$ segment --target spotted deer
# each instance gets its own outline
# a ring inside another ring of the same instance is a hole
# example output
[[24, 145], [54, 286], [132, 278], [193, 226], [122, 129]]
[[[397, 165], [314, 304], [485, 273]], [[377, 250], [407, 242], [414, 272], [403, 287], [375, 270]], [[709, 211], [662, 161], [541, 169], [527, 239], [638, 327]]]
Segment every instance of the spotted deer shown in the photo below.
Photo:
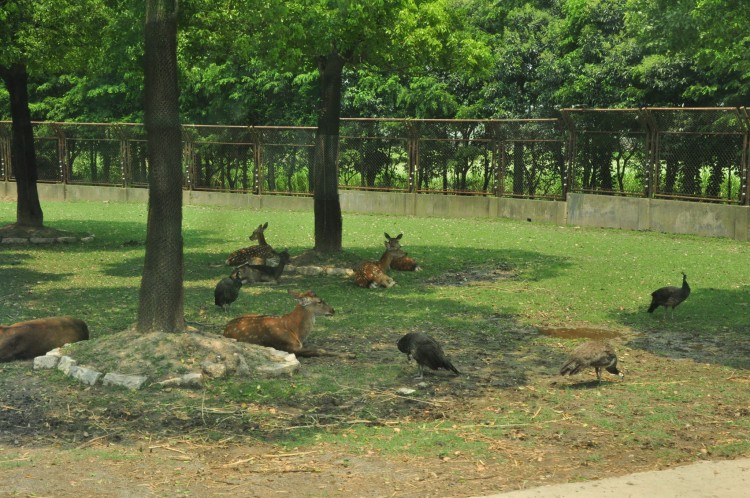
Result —
[[[391, 262], [391, 268], [400, 271], [421, 271], [421, 268], [414, 259], [410, 257], [405, 253], [404, 257], [396, 258]], [[400, 241], [403, 235], [402, 233], [395, 237], [390, 237], [388, 233], [384, 233], [388, 246], [392, 247], [401, 248]]]
[[371, 262], [373, 261], [363, 263], [354, 269], [354, 274], [353, 278], [356, 285], [365, 288], [367, 287], [372, 288], [382, 287], [389, 288], [395, 285], [395, 281], [385, 273], [390, 269], [391, 263], [395, 258], [403, 257], [406, 254], [398, 247], [391, 247], [388, 242], [385, 242], [385, 250], [378, 262]]
[[250, 240], [257, 240], [259, 244], [240, 249], [231, 253], [225, 264], [235, 267], [246, 263], [255, 264], [264, 264], [267, 259], [277, 256], [276, 252], [273, 249], [267, 242], [265, 238], [264, 233], [268, 226], [268, 222], [258, 226], [249, 237]]
[[244, 314], [228, 322], [225, 327], [223, 335], [241, 342], [245, 342], [273, 348], [295, 354], [299, 357], [330, 356], [351, 357], [351, 355], [327, 351], [322, 349], [303, 347], [303, 341], [311, 332], [317, 316], [330, 316], [334, 315], [334, 309], [312, 291], [300, 293], [290, 290], [287, 292], [297, 300], [297, 305], [290, 313], [280, 316], [275, 316], [256, 314]]
[[21, 322], [6, 326], [0, 326], [0, 362], [6, 362], [14, 360], [28, 359], [43, 355], [52, 350], [65, 344], [89, 339], [89, 331], [86, 323], [82, 320], [67, 316], [37, 319]]

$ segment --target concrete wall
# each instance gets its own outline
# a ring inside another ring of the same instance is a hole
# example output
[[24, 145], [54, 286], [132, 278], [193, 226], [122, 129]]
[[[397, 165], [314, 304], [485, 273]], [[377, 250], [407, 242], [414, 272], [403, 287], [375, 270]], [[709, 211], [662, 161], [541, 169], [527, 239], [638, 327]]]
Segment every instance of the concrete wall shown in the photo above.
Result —
[[[726, 237], [744, 241], [750, 240], [750, 207], [694, 202], [584, 194], [569, 194], [567, 201], [551, 201], [488, 197], [341, 190], [340, 195], [342, 212], [419, 216], [456, 217], [498, 217], [548, 223], [635, 230], [648, 230], [716, 237]], [[309, 196], [261, 195], [237, 193], [197, 191], [184, 191], [184, 204], [229, 206], [253, 209], [276, 209], [298, 211], [313, 211], [313, 199]], [[40, 198], [44, 201], [98, 201], [147, 203], [148, 190], [144, 188], [126, 188], [38, 183]], [[16, 197], [15, 183], [0, 182], [0, 199], [13, 201]]]

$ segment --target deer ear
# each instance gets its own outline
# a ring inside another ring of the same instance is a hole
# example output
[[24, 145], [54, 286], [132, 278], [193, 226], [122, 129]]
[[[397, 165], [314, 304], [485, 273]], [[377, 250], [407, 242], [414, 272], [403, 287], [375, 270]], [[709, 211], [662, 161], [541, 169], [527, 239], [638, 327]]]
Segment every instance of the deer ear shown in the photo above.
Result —
[[267, 222], [261, 226], [263, 227], [261, 228], [266, 229], [268, 226], [268, 222]]
[[404, 233], [400, 233], [396, 238], [398, 240], [400, 240], [402, 238], [403, 234]]
[[385, 237], [390, 240], [392, 238], [388, 235], [390, 234], [384, 233]]

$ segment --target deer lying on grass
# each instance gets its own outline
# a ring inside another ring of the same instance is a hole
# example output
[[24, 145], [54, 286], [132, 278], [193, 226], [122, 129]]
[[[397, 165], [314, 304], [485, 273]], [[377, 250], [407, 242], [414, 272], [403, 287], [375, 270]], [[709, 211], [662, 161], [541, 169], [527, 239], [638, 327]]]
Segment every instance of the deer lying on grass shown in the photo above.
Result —
[[245, 314], [230, 321], [225, 327], [223, 335], [241, 342], [245, 342], [273, 348], [295, 354], [299, 357], [330, 356], [350, 357], [354, 355], [330, 352], [322, 349], [305, 348], [302, 343], [312, 330], [316, 316], [330, 316], [334, 314], [334, 309], [312, 291], [298, 293], [289, 289], [288, 293], [295, 297], [298, 303], [290, 313], [280, 316], [274, 316], [255, 314]]
[[353, 277], [355, 284], [361, 287], [367, 287], [371, 288], [384, 287], [389, 288], [395, 285], [395, 281], [384, 272], [390, 270], [391, 262], [396, 258], [405, 257], [405, 253], [398, 247], [391, 247], [388, 242], [385, 242], [385, 251], [378, 262], [366, 262], [361, 264], [355, 268]]
[[[405, 253], [404, 257], [396, 258], [391, 262], [391, 269], [402, 271], [421, 271], [421, 268], [414, 259], [410, 257]], [[400, 240], [404, 234], [400, 234], [396, 237], [390, 237], [388, 233], [384, 233], [389, 247], [401, 248]]]
[[6, 362], [14, 360], [28, 359], [43, 355], [52, 350], [65, 344], [89, 339], [89, 333], [87, 325], [84, 321], [73, 317], [63, 316], [65, 317], [52, 317], [33, 320], [16, 323], [9, 326], [0, 326], [0, 362]]
[[247, 263], [238, 267], [237, 270], [243, 283], [266, 282], [274, 282], [278, 284], [281, 276], [286, 265], [290, 259], [290, 254], [286, 250], [279, 253], [279, 263], [277, 266], [257, 265]]
[[258, 240], [258, 245], [251, 246], [240, 249], [231, 253], [225, 264], [235, 267], [245, 263], [258, 264], [264, 264], [266, 259], [273, 258], [276, 254], [272, 247], [265, 241], [264, 232], [268, 226], [268, 222], [258, 226], [249, 237], [250, 240]]

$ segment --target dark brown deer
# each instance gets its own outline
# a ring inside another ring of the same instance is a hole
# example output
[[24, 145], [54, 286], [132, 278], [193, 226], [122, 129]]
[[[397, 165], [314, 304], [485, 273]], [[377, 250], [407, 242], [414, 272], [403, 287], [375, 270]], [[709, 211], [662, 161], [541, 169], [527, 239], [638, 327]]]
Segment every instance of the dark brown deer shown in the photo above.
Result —
[[276, 266], [245, 264], [240, 266], [236, 269], [243, 283], [268, 282], [274, 282], [278, 284], [284, 269], [290, 258], [289, 252], [285, 250], [279, 253], [279, 264]]
[[[414, 259], [410, 257], [405, 253], [404, 257], [396, 258], [391, 262], [391, 268], [400, 271], [421, 271], [421, 268]], [[390, 237], [388, 233], [384, 233], [388, 244], [390, 247], [401, 248], [400, 240], [404, 234], [400, 234], [396, 237]]]
[[255, 264], [265, 264], [266, 259], [272, 258], [277, 255], [273, 249], [267, 242], [265, 238], [264, 233], [268, 226], [268, 222], [258, 226], [249, 237], [250, 240], [257, 240], [259, 244], [240, 249], [231, 253], [225, 264], [235, 267], [246, 263]]
[[391, 247], [388, 242], [385, 242], [385, 250], [378, 262], [366, 262], [359, 265], [354, 269], [354, 274], [353, 278], [356, 285], [364, 288], [368, 287], [371, 288], [384, 287], [389, 288], [395, 285], [395, 281], [385, 273], [390, 269], [391, 263], [395, 258], [403, 257], [406, 254], [398, 247]]
[[33, 320], [16, 323], [9, 326], [0, 326], [0, 362], [6, 362], [15, 360], [28, 359], [43, 355], [52, 350], [65, 344], [89, 339], [89, 331], [86, 323], [82, 320], [66, 316], [63, 317], [52, 317]]
[[255, 314], [245, 314], [230, 321], [225, 327], [223, 335], [238, 341], [261, 345], [292, 353], [299, 357], [330, 356], [351, 357], [351, 355], [331, 352], [321, 349], [305, 348], [303, 342], [312, 330], [316, 316], [330, 316], [334, 314], [334, 309], [312, 291], [300, 293], [289, 290], [288, 292], [299, 302], [290, 313], [280, 316], [274, 316]]

